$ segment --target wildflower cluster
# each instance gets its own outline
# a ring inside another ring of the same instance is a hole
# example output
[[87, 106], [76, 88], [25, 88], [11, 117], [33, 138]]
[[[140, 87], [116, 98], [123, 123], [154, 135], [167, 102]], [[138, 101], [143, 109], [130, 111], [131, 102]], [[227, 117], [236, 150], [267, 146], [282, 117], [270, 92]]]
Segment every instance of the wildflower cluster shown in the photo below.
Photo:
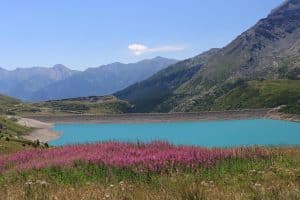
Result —
[[133, 144], [129, 143], [111, 142], [80, 145], [74, 145], [45, 149], [41, 149], [27, 150], [4, 156], [0, 156], [0, 170], [3, 172], [11, 170], [25, 171], [35, 169], [39, 169], [56, 166], [61, 167], [71, 167], [78, 161], [86, 163], [90, 163], [103, 166], [122, 168], [129, 168], [139, 172], [160, 172], [166, 170], [183, 168], [194, 169], [200, 166], [208, 168], [227, 159], [234, 158], [249, 158], [262, 157], [269, 154], [265, 149], [256, 147], [242, 148], [229, 148], [225, 149], [219, 148], [205, 148], [190, 146], [177, 146], [164, 142], [157, 141], [148, 144], [142, 143]]

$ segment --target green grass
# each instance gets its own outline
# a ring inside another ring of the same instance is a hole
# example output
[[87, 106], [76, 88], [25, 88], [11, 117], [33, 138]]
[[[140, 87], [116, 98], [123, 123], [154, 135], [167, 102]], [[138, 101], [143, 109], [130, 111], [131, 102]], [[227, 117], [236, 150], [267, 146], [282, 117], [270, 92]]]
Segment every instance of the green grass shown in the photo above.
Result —
[[[79, 98], [59, 100], [55, 100], [29, 104], [32, 106], [41, 109], [37, 114], [62, 114], [66, 113], [77, 114], [118, 114], [127, 112], [131, 109], [130, 104], [125, 101], [120, 100], [113, 96], [106, 96], [102, 97], [94, 97], [100, 100], [90, 100], [89, 97], [83, 98]], [[31, 114], [30, 112], [27, 114]]]
[[[32, 115], [37, 114], [39, 115], [43, 114], [47, 115], [60, 114], [118, 114], [123, 113], [130, 112], [131, 106], [128, 102], [120, 100], [113, 96], [93, 97], [86, 97], [70, 99], [48, 101], [35, 103], [25, 103], [13, 98], [2, 95], [0, 95], [0, 115]], [[95, 101], [90, 99], [91, 98], [97, 99]]]
[[31, 105], [20, 101], [11, 97], [5, 96], [0, 94], [0, 115], [16, 115], [24, 113], [33, 113], [40, 112], [40, 109]]
[[4, 114], [9, 113], [12, 108], [17, 106], [17, 105], [21, 103], [22, 102], [18, 100], [10, 97], [5, 96], [0, 94], [0, 114]]
[[231, 84], [226, 84], [216, 89], [214, 94], [212, 96], [211, 94], [205, 95], [198, 99], [195, 99], [195, 103], [192, 108], [194, 111], [209, 110], [229, 110], [244, 109], [267, 108], [274, 108], [283, 105], [287, 106], [280, 111], [295, 114], [299, 114], [300, 112], [299, 106], [300, 92], [300, 80], [291, 80], [284, 79], [280, 80], [260, 80], [250, 81], [240, 80], [235, 83]]
[[299, 113], [300, 85], [300, 80], [263, 80], [261, 81], [250, 81], [243, 84], [231, 90], [227, 93], [216, 100], [213, 106], [215, 109], [222, 110], [238, 109], [251, 108], [272, 108], [283, 105], [287, 105], [288, 107], [282, 111], [297, 114], [295, 113]]
[[16, 123], [16, 119], [12, 118], [7, 118], [2, 116], [2, 118], [0, 115], [0, 132], [3, 136], [7, 135], [7, 136], [11, 135], [12, 136], [20, 136], [30, 131], [31, 129], [32, 128], [26, 127], [25, 127]]
[[141, 174], [135, 173], [129, 170], [104, 167], [99, 165], [78, 163], [74, 166], [70, 168], [59, 168], [55, 167], [27, 172], [18, 173], [13, 171], [5, 174], [0, 175], [0, 195], [9, 199], [121, 199], [271, 199], [299, 199], [300, 195], [300, 148], [272, 148], [273, 156], [267, 159], [260, 159], [246, 160], [248, 159], [231, 160], [216, 166], [210, 169], [199, 168], [194, 171], [184, 171], [178, 172]]
[[34, 142], [22, 139], [22, 136], [32, 130], [31, 128], [23, 126], [17, 124], [14, 118], [10, 118], [10, 119], [3, 116], [0, 116], [0, 155], [3, 154], [10, 153], [25, 149], [32, 148], [40, 147], [37, 142]]
[[186, 105], [184, 101], [181, 105], [175, 107], [174, 111], [192, 111], [223, 110], [255, 109], [264, 108], [274, 108], [280, 106], [285, 106], [280, 111], [293, 114], [300, 114], [300, 80], [290, 80], [286, 79], [274, 80], [252, 80], [238, 79], [237, 81], [231, 82], [221, 85], [213, 90], [212, 92], [202, 95], [196, 98], [190, 99], [186, 102], [193, 102]]
[[281, 109], [280, 111], [292, 114], [300, 114], [300, 100], [299, 100], [295, 103], [291, 103]]

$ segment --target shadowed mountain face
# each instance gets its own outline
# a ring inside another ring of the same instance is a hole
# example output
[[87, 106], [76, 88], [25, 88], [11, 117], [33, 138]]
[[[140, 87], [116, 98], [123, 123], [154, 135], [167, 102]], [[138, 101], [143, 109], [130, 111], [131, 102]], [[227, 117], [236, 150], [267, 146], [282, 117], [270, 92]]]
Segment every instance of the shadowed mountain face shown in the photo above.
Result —
[[33, 92], [38, 90], [54, 82], [65, 79], [79, 72], [77, 71], [71, 70], [66, 67], [62, 65], [56, 65], [51, 68], [40, 67], [24, 68], [20, 68], [10, 71], [4, 69], [0, 69], [0, 92], [4, 94], [18, 98], [24, 100], [30, 100], [30, 97]]
[[300, 79], [300, 0], [290, 0], [285, 2], [280, 6], [272, 11], [266, 18], [261, 20], [255, 25], [239, 36], [233, 41], [222, 49], [214, 49], [182, 62], [177, 63], [158, 73], [146, 80], [117, 93], [118, 97], [128, 100], [135, 105], [136, 111], [146, 112], [151, 111], [189, 111], [210, 110], [215, 108], [215, 103], [217, 99], [224, 95], [235, 87], [240, 87], [240, 83], [251, 80], [268, 79], [272, 80], [285, 79], [291, 79], [295, 80]]
[[145, 60], [135, 63], [128, 64], [114, 63], [94, 68], [90, 68], [82, 72], [71, 70], [61, 65], [57, 65], [52, 68], [35, 67], [31, 68], [17, 69], [11, 72], [0, 68], [0, 92], [26, 101], [39, 101], [70, 98], [86, 96], [98, 96], [111, 94], [130, 85], [148, 78], [158, 71], [178, 61], [175, 60], [159, 57], [156, 58]]
[[167, 104], [161, 108], [157, 109], [157, 106], [168, 99], [174, 97], [174, 91], [179, 87], [189, 80], [204, 66], [205, 66], [210, 57], [220, 50], [218, 49], [213, 49], [193, 58], [182, 61], [170, 66], [167, 68], [158, 72], [148, 79], [139, 83], [137, 83], [115, 94], [121, 99], [125, 99], [133, 103], [135, 107], [135, 111], [140, 112], [146, 112], [156, 110], [161, 111], [168, 110], [175, 105], [171, 104]]

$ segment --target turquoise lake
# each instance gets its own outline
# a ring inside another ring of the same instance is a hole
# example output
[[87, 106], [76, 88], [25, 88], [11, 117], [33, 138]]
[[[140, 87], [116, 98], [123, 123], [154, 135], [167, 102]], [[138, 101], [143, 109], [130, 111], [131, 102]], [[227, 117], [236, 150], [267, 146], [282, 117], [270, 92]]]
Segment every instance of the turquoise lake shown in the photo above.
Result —
[[226, 147], [248, 145], [300, 145], [300, 123], [284, 121], [264, 119], [258, 119], [254, 120], [246, 120], [191, 122], [149, 123], [115, 124], [56, 124], [53, 129], [62, 133], [61, 137], [48, 143], [56, 146], [70, 144], [89, 143], [107, 141], [113, 141], [134, 142], [138, 141], [145, 142], [149, 142], [155, 140], [160, 140], [167, 141], [174, 144], [181, 145], [193, 145], [209, 147]]

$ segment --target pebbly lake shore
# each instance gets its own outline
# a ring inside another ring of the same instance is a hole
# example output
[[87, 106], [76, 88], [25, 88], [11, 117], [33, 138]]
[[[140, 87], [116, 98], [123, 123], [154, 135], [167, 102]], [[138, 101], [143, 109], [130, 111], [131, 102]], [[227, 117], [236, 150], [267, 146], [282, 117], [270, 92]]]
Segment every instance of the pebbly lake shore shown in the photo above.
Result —
[[232, 120], [255, 119], [264, 118], [300, 122], [300, 115], [293, 115], [281, 113], [278, 112], [278, 109], [255, 109], [251, 110], [223, 111], [216, 111], [193, 113], [140, 113], [118, 114], [92, 115], [89, 114], [77, 115], [72, 114], [68, 115], [27, 115], [20, 118], [19, 123], [35, 129], [23, 138], [30, 140], [38, 140], [42, 142], [47, 142], [54, 140], [60, 136], [60, 133], [56, 132], [52, 130], [53, 125], [57, 123], [148, 123], [167, 122], [190, 121], [205, 121], [228, 120]]

